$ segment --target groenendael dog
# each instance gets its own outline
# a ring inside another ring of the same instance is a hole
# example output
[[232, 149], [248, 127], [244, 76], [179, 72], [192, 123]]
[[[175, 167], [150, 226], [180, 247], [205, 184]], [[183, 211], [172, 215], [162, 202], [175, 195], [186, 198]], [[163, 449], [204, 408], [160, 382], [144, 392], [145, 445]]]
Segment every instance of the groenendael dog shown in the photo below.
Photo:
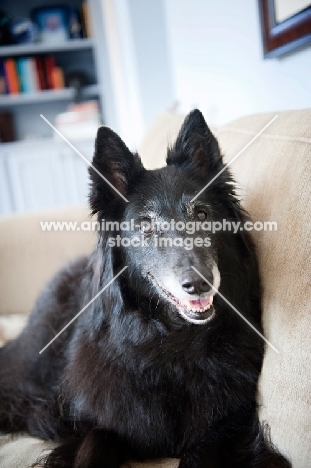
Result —
[[[169, 149], [166, 168], [150, 171], [145, 170], [137, 154], [132, 154], [118, 136], [110, 129], [103, 127], [98, 130], [93, 166], [89, 169], [92, 185], [90, 198], [91, 210], [110, 227], [100, 232], [95, 250], [89, 258], [80, 259], [57, 275], [42, 294], [26, 328], [19, 337], [5, 346], [0, 352], [0, 430], [5, 431], [25, 431], [40, 438], [56, 440], [62, 443], [42, 462], [46, 468], [117, 468], [124, 460], [163, 457], [180, 457], [179, 468], [283, 468], [291, 466], [265, 439], [256, 414], [255, 392], [263, 356], [263, 341], [228, 304], [224, 298], [243, 314], [246, 319], [261, 332], [260, 289], [256, 256], [248, 233], [242, 230], [206, 231], [206, 223], [225, 220], [242, 223], [247, 219], [235, 195], [232, 177], [227, 168], [197, 197], [198, 192], [224, 168], [218, 144], [199, 111], [195, 110], [188, 115], [173, 147]], [[110, 282], [109, 286], [43, 353], [38, 353], [68, 322]], [[128, 266], [119, 277], [112, 281], [124, 266]], [[113, 185], [107, 184], [100, 173]]]

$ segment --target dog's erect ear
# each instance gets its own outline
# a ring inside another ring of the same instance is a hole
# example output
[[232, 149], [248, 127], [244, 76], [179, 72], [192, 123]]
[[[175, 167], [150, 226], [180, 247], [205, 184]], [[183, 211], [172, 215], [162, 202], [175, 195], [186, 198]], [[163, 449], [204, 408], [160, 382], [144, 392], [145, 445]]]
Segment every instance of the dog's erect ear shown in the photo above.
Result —
[[[91, 167], [89, 167], [89, 172], [92, 184], [90, 196], [90, 202], [93, 214], [102, 209], [105, 202], [110, 201], [117, 197], [122, 198], [118, 192], [125, 196], [132, 178], [145, 170], [138, 155], [132, 153], [118, 135], [108, 127], [101, 126], [98, 130], [95, 145], [95, 151], [92, 163], [97, 172]], [[113, 187], [106, 182], [104, 178], [108, 180]]]
[[213, 169], [217, 169], [222, 164], [222, 160], [218, 143], [216, 139], [208, 127], [202, 114], [198, 109], [196, 109], [189, 113], [186, 118], [177, 137], [175, 144], [168, 151], [168, 155], [166, 161], [168, 165], [175, 165], [187, 167], [190, 164], [201, 168], [204, 173], [208, 172]]

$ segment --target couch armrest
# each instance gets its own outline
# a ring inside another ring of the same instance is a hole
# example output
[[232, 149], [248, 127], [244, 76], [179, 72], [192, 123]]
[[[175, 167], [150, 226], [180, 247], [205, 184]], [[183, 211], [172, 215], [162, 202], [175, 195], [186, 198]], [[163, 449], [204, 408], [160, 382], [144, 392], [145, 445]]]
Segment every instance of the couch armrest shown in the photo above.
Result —
[[91, 251], [95, 243], [96, 233], [87, 231], [56, 231], [44, 232], [41, 228], [40, 221], [74, 221], [80, 223], [88, 219], [88, 212], [85, 206], [69, 207], [30, 214], [14, 215], [0, 218], [0, 314], [26, 314], [30, 312], [40, 291], [55, 272], [65, 263], [80, 255], [85, 255]]

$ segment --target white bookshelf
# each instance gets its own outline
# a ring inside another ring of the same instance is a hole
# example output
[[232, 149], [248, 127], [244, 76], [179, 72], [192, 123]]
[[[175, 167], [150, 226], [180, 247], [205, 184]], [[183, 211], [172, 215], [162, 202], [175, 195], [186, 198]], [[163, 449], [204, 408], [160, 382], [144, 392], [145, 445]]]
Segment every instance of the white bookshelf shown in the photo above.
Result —
[[[0, 107], [6, 107], [17, 106], [25, 104], [31, 104], [60, 101], [69, 101], [73, 99], [74, 95], [74, 88], [62, 88], [64, 89], [50, 90], [39, 91], [32, 93], [23, 93], [7, 95], [0, 95]], [[100, 92], [99, 90], [99, 86], [96, 84], [83, 87], [82, 92], [82, 97], [87, 98], [91, 97], [98, 96]]]
[[[97, 61], [106, 53], [103, 49], [105, 40], [103, 30], [100, 0], [89, 0], [89, 17], [92, 22], [92, 37], [78, 39], [70, 39], [57, 43], [49, 43], [39, 42], [23, 44], [0, 46], [0, 61], [9, 58], [14, 59], [50, 55], [54, 57], [56, 64], [63, 70], [65, 81], [67, 87], [60, 89], [35, 91], [35, 92], [12, 94], [0, 94], [0, 112], [12, 112], [17, 141], [27, 139], [30, 132], [30, 121], [37, 138], [52, 137], [52, 130], [48, 130], [43, 126], [43, 122], [38, 121], [38, 117], [43, 111], [53, 122], [57, 114], [64, 112], [75, 97], [75, 91], [68, 86], [69, 77], [78, 74], [83, 74], [86, 83], [82, 88], [81, 99], [98, 99], [103, 124], [105, 121], [106, 113], [104, 109], [104, 103], [103, 94], [106, 90], [101, 78], [100, 66]], [[6, 0], [1, 0], [1, 8], [13, 18], [17, 18], [30, 15], [32, 9], [57, 4], [57, 0], [29, 0], [25, 2]], [[66, 4], [71, 7], [80, 8], [83, 0], [66, 0]], [[107, 93], [111, 94], [107, 88]]]
[[38, 55], [48, 53], [66, 52], [71, 51], [77, 50], [90, 49], [95, 46], [95, 40], [88, 38], [81, 39], [70, 39], [62, 43], [56, 44], [48, 44], [40, 43], [24, 44], [16, 45], [0, 46], [0, 58], [4, 58], [11, 57], [27, 55]]
[[[12, 112], [16, 131], [17, 141], [10, 143], [0, 143], [0, 214], [30, 211], [46, 208], [86, 202], [89, 188], [87, 166], [77, 154], [64, 142], [59, 142], [54, 138], [53, 131], [40, 117], [42, 113], [50, 122], [55, 123], [55, 117], [66, 110], [75, 97], [75, 90], [69, 87], [61, 89], [47, 90], [25, 93], [0, 95], [0, 112]], [[89, 0], [89, 4], [92, 22], [92, 38], [70, 39], [61, 43], [49, 44], [40, 43], [0, 46], [0, 59], [53, 55], [57, 65], [63, 69], [65, 78], [71, 73], [84, 73], [89, 77], [87, 85], [83, 86], [81, 91], [82, 99], [98, 99], [103, 123], [110, 125], [114, 118], [114, 97], [111, 83], [101, 0]], [[1, 8], [9, 13], [14, 18], [27, 16], [32, 8], [61, 3], [56, 0], [30, 0], [26, 2], [7, 0], [1, 0]], [[95, 134], [89, 140], [72, 142], [84, 155], [91, 159], [94, 149]], [[81, 6], [82, 0], [66, 0], [66, 4], [76, 7]]]

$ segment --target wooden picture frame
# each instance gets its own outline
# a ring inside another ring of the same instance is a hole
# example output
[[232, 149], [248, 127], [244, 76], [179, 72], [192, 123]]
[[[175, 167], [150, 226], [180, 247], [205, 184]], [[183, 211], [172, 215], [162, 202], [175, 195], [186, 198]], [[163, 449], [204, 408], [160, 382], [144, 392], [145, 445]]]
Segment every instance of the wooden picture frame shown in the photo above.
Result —
[[275, 0], [258, 0], [259, 9], [261, 24], [264, 58], [270, 58], [279, 57], [303, 46], [311, 42], [311, 5], [303, 10], [298, 12], [289, 18], [283, 21], [278, 23], [276, 19], [275, 8]]

